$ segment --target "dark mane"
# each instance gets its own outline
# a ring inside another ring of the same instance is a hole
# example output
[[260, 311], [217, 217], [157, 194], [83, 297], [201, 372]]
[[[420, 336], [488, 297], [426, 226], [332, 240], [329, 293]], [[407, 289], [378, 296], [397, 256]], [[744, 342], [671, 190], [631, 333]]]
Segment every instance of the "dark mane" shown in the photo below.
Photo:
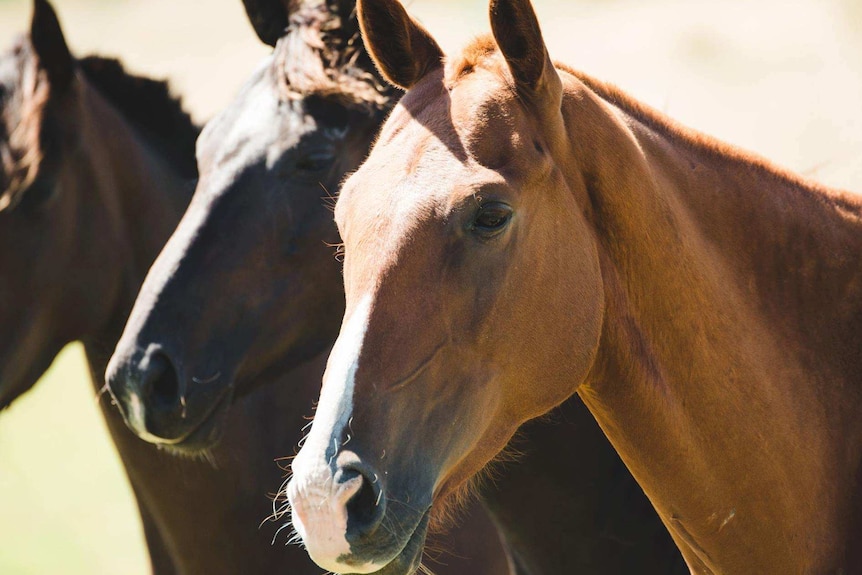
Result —
[[200, 130], [183, 109], [180, 98], [172, 96], [167, 82], [133, 75], [127, 72], [118, 60], [93, 56], [89, 56], [78, 61], [85, 76], [94, 86], [140, 134], [152, 142], [160, 153], [186, 178], [197, 178], [195, 143]]
[[330, 0], [321, 4], [301, 6], [291, 17], [287, 34], [278, 41], [275, 61], [280, 68], [285, 92], [288, 98], [300, 99], [310, 96], [317, 96], [336, 101], [340, 104], [372, 114], [389, 108], [397, 101], [396, 91], [380, 77], [362, 42], [354, 5], [350, 2], [335, 2]]

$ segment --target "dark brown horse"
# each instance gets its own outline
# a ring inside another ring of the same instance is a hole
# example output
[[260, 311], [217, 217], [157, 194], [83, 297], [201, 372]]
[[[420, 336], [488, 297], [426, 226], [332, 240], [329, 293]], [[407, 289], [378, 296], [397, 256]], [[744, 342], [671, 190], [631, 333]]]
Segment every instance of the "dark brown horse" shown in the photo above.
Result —
[[[3, 160], [0, 175], [0, 301], [0, 405], [6, 406], [32, 386], [65, 342], [83, 340], [96, 388], [101, 388], [103, 371], [148, 268], [176, 225], [195, 185], [194, 145], [198, 131], [162, 83], [127, 75], [116, 61], [92, 58], [75, 61], [67, 49], [56, 15], [46, 2], [37, 0], [29, 39], [24, 37], [0, 62], [0, 156]], [[299, 548], [270, 545], [275, 528], [257, 530], [272, 505], [266, 496], [282, 478], [272, 459], [294, 442], [293, 430], [285, 443], [276, 416], [294, 407], [294, 397], [287, 393], [261, 393], [235, 405], [230, 415], [233, 431], [208, 457], [216, 464], [177, 458], [130, 434], [116, 409], [104, 395], [100, 404], [138, 500], [154, 570], [157, 574], [320, 573]], [[309, 371], [307, 378], [319, 377], [323, 362], [295, 368]]]
[[[343, 307], [340, 271], [325, 241], [337, 241], [331, 213], [323, 204], [321, 184], [335, 188], [342, 174], [359, 164], [380, 121], [387, 101], [368, 78], [337, 78], [348, 100], [329, 101], [322, 92], [308, 97], [288, 88], [286, 75], [305, 62], [321, 65], [322, 54], [313, 48], [320, 27], [334, 24], [328, 10], [291, 14], [297, 31], [281, 39], [275, 52], [254, 73], [231, 106], [208, 123], [197, 144], [201, 178], [188, 211], [147, 277], [118, 352], [132, 350], [132, 365], [143, 367], [122, 388], [112, 376], [112, 388], [134, 431], [180, 456], [203, 453], [216, 461], [218, 472], [190, 479], [187, 489], [161, 482], [179, 508], [189, 488], [205, 488], [210, 481], [228, 488], [222, 477], [238, 482], [235, 493], [221, 492], [221, 499], [209, 501], [214, 512], [226, 516], [205, 521], [220, 531], [199, 533], [200, 542], [215, 545], [224, 538], [257, 543], [238, 547], [232, 555], [247, 562], [222, 567], [220, 572], [315, 574], [322, 572], [298, 546], [269, 546], [276, 524], [269, 523], [266, 536], [256, 528], [271, 512], [264, 494], [276, 492], [281, 471], [274, 460], [292, 452], [312, 410]], [[500, 575], [508, 572], [508, 561], [495, 527], [479, 508], [452, 538], [439, 543], [450, 552], [437, 558], [435, 573], [457, 575]], [[287, 7], [279, 13], [277, 3], [245, 3], [261, 37], [272, 44], [287, 28]], [[261, 28], [259, 12], [273, 9], [285, 19], [274, 37]], [[188, 568], [189, 573], [212, 572], [213, 566]], [[142, 321], [146, 330], [133, 340]], [[147, 406], [150, 418], [135, 410]]]
[[[857, 199], [814, 185], [752, 156], [685, 129], [615, 89], [550, 60], [530, 0], [493, 0], [490, 9], [493, 33], [446, 59], [433, 38], [394, 0], [366, 0], [359, 3], [365, 42], [384, 75], [408, 91], [388, 120], [366, 163], [344, 184], [335, 212], [344, 245], [347, 306], [344, 324], [328, 364], [314, 425], [294, 464], [290, 491], [295, 525], [318, 562], [333, 568], [373, 572], [391, 559], [406, 567], [419, 550], [429, 516], [504, 447], [518, 426], [578, 393], [651, 499], [694, 573], [862, 573], [860, 546], [860, 379], [862, 372], [862, 206]], [[367, 499], [410, 501], [411, 505], [343, 505], [368, 491]], [[559, 444], [559, 458], [576, 458], [585, 469], [594, 462]], [[314, 506], [320, 492], [336, 497], [342, 505]], [[401, 526], [396, 532], [373, 529], [384, 522]]]
[[[343, 283], [330, 247], [339, 241], [331, 213], [322, 198], [336, 190], [343, 176], [356, 168], [367, 153], [381, 122], [401, 94], [385, 88], [357, 37], [358, 29], [351, 1], [313, 7], [292, 14], [289, 34], [285, 8], [263, 2], [252, 8], [246, 2], [261, 39], [277, 46], [274, 54], [251, 79], [232, 105], [208, 125], [197, 146], [201, 179], [192, 206], [147, 279], [109, 370], [110, 387], [134, 432], [151, 441], [192, 453], [215, 444], [217, 437], [231, 433], [229, 399], [274, 381], [296, 400], [277, 417], [278, 424], [298, 441], [309, 404], [319, 394], [319, 381], [290, 374], [289, 370], [313, 357], [325, 357], [336, 336], [343, 309]], [[517, 464], [508, 466], [482, 495], [507, 540], [521, 573], [555, 575], [562, 573], [682, 573], [686, 568], [662, 524], [579, 400], [574, 398], [545, 421], [529, 426], [515, 448], [522, 452]], [[585, 469], [577, 459], [558, 456], [562, 444], [592, 462]], [[463, 526], [440, 545], [461, 541], [472, 529]], [[487, 566], [488, 572], [497, 573], [501, 567]]]

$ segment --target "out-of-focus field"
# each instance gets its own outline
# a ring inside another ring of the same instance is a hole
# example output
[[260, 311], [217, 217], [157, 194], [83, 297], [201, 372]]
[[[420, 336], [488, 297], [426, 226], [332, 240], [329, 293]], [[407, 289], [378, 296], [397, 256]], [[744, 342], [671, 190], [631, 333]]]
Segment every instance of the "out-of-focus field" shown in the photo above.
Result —
[[[857, 0], [534, 0], [553, 56], [600, 78], [611, 81], [686, 124], [758, 152], [782, 164], [836, 186], [862, 191], [862, 4]], [[0, 416], [0, 574], [139, 574], [147, 572], [142, 536], [126, 482], [97, 410], [79, 346], [67, 348], [36, 388]], [[79, 55], [91, 52], [120, 56], [132, 71], [168, 78], [201, 122], [225, 106], [267, 49], [254, 37], [237, 0], [55, 0], [70, 44]], [[453, 1], [416, 0], [407, 3], [449, 50], [473, 36], [487, 30], [487, 0]], [[0, 0], [0, 49], [6, 50], [15, 35], [27, 27], [30, 4], [23, 0]]]

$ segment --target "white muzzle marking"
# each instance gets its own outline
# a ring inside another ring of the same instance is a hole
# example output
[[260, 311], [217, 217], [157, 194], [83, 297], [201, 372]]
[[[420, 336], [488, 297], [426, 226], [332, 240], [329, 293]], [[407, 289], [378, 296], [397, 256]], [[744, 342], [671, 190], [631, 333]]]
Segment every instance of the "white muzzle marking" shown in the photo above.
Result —
[[351, 553], [350, 545], [346, 538], [348, 515], [346, 504], [361, 489], [363, 480], [360, 475], [342, 483], [336, 482], [334, 461], [341, 446], [341, 438], [352, 414], [355, 375], [370, 312], [371, 296], [365, 295], [345, 323], [330, 355], [314, 420], [308, 437], [292, 464], [293, 478], [288, 486], [287, 491], [292, 511], [292, 523], [303, 541], [311, 558], [322, 568], [337, 573], [374, 573], [385, 566], [372, 563], [356, 564], [349, 560]]

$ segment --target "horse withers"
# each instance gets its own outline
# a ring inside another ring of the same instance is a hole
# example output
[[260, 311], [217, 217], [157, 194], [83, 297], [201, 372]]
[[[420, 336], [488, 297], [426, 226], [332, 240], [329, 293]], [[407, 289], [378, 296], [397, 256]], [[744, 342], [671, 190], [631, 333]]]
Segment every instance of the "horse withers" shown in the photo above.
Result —
[[[616, 89], [550, 60], [529, 0], [493, 0], [490, 9], [493, 37], [484, 37], [446, 59], [434, 39], [393, 0], [363, 0], [358, 3], [365, 42], [384, 75], [408, 91], [389, 118], [365, 164], [345, 182], [334, 213], [344, 242], [345, 320], [330, 357], [311, 433], [295, 460], [289, 492], [296, 527], [313, 557], [327, 569], [408, 574], [431, 516], [503, 448], [520, 424], [579, 394], [656, 507], [694, 573], [860, 573], [860, 428], [862, 207], [857, 199], [811, 184], [760, 159], [683, 128]], [[410, 505], [315, 505], [312, 495], [322, 492], [339, 501], [410, 501]], [[560, 444], [560, 458], [579, 456]]]
[[[207, 126], [197, 145], [201, 178], [192, 206], [148, 277], [109, 369], [109, 383], [131, 428], [140, 436], [176, 451], [195, 454], [232, 433], [230, 400], [276, 384], [293, 405], [273, 410], [269, 424], [290, 440], [281, 450], [289, 456], [321, 387], [314, 365], [321, 365], [336, 337], [344, 306], [341, 270], [334, 257], [339, 240], [329, 204], [345, 174], [357, 169], [400, 93], [386, 85], [360, 43], [353, 2], [307, 3], [294, 12], [276, 3], [245, 3], [261, 40], [277, 47], [231, 105]], [[543, 421], [529, 425], [514, 445], [518, 462], [502, 468], [480, 493], [505, 538], [519, 573], [537, 575], [567, 573], [682, 573], [686, 569], [664, 526], [577, 397]], [[485, 522], [480, 529], [467, 522], [433, 544], [454, 553], [425, 561], [434, 571], [503, 572]], [[585, 470], [576, 458], [559, 457], [560, 444], [592, 462]], [[476, 503], [471, 503], [468, 522], [487, 521]], [[388, 506], [410, 503], [393, 499]]]

